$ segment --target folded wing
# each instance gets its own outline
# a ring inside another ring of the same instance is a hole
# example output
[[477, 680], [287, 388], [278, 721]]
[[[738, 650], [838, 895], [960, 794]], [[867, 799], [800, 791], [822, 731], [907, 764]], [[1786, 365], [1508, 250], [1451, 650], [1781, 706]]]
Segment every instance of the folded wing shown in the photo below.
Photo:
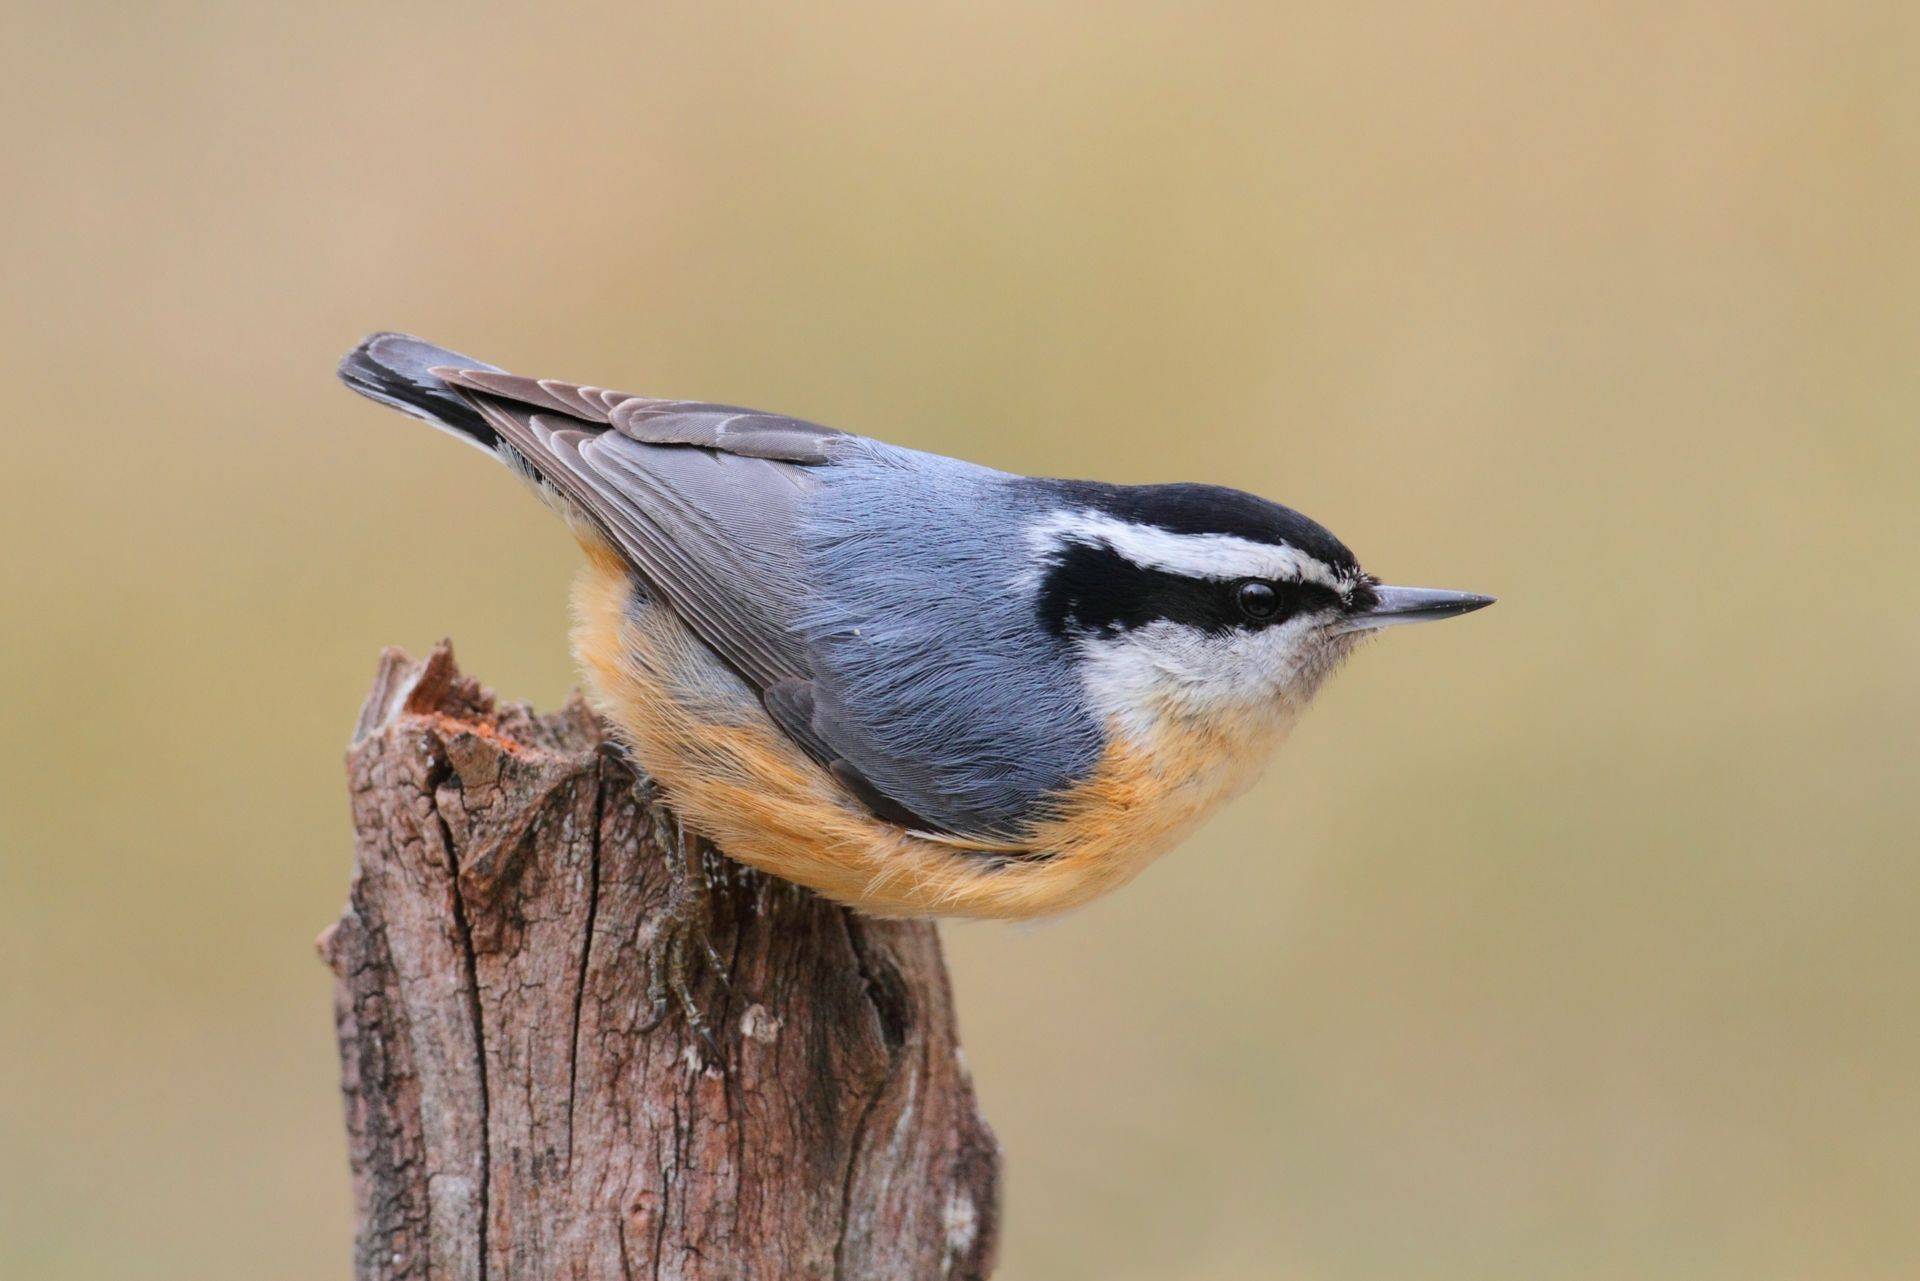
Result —
[[794, 618], [808, 585], [805, 508], [843, 450], [860, 446], [861, 438], [794, 419], [721, 405], [654, 399], [603, 389], [476, 369], [436, 368], [433, 373], [464, 395], [533, 476], [596, 526], [685, 624], [757, 690], [772, 721], [879, 818], [913, 829], [954, 835], [966, 825], [964, 816], [916, 811], [885, 792], [848, 757], [871, 760], [884, 748], [828, 714], [833, 699], [817, 697], [819, 673]]

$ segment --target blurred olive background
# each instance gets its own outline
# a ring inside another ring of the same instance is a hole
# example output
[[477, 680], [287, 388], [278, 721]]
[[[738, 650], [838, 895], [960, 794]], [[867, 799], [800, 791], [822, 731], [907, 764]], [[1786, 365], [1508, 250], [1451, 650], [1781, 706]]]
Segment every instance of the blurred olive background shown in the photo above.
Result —
[[351, 854], [340, 755], [380, 646], [455, 637], [464, 665], [511, 697], [563, 699], [569, 537], [502, 469], [335, 386], [333, 361], [367, 329], [398, 326], [526, 371], [764, 406], [1025, 472], [1235, 483], [1300, 506], [1338, 531], [1388, 580], [1497, 592], [1489, 614], [1380, 640], [1331, 686], [1264, 785], [1125, 893], [1046, 927], [948, 929], [969, 1054], [1008, 1157], [1004, 1278], [1894, 1278], [1920, 1273], [1920, 866], [1920, 519], [1920, 15], [1905, 3], [928, 5], [12, 4], [1, 59], [6, 457], [0, 472], [0, 859], [0, 1274], [21, 1278], [323, 1278], [346, 1274], [351, 1216], [325, 974], [309, 943], [341, 904]]

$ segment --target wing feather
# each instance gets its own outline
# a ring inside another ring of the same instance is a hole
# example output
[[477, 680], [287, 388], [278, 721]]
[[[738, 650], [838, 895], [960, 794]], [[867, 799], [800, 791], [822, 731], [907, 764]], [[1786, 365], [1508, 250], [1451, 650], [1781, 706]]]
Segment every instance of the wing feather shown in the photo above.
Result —
[[588, 386], [481, 369], [439, 368], [432, 371], [469, 401], [534, 478], [602, 533], [686, 626], [758, 692], [772, 722], [875, 815], [890, 822], [967, 843], [948, 825], [928, 819], [872, 781], [873, 767], [886, 756], [859, 728], [832, 714], [838, 696], [826, 685], [798, 618], [811, 583], [803, 528], [806, 512], [838, 453], [861, 438], [791, 418], [716, 404], [649, 398]]
[[497, 371], [438, 367], [431, 372], [451, 385], [537, 409], [567, 414], [588, 423], [605, 424], [621, 435], [644, 444], [694, 446], [735, 455], [808, 465], [830, 464], [835, 445], [853, 438], [848, 433], [785, 416], [714, 403], [654, 398], [551, 379], [536, 379]]

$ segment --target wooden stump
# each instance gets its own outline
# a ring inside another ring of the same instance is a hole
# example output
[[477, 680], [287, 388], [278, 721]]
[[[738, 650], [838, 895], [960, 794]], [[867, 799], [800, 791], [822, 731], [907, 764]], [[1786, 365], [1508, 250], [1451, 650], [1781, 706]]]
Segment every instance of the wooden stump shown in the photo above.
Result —
[[702, 998], [715, 1026], [723, 1062], [713, 1063], [676, 1012], [648, 1032], [648, 944], [661, 923], [668, 876], [658, 838], [669, 819], [657, 805], [637, 799], [632, 774], [605, 749], [606, 731], [578, 698], [549, 716], [506, 705], [459, 672], [445, 643], [419, 664], [388, 650], [347, 754], [357, 853], [346, 912], [319, 940], [336, 978], [336, 1014], [358, 1223], [355, 1269], [359, 1278], [916, 1278], [988, 1276], [996, 1245], [998, 1150], [976, 1102], [957, 1039], [948, 978], [932, 924], [871, 921], [739, 865], [714, 859], [714, 941], [730, 967], [730, 987], [702, 978]]

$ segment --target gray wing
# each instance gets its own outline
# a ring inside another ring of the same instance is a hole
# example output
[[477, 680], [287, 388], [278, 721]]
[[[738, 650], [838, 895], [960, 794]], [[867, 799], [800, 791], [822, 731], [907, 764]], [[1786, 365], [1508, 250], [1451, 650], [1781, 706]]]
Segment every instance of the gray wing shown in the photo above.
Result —
[[551, 411], [610, 428], [623, 436], [644, 444], [693, 446], [743, 456], [801, 464], [831, 463], [834, 443], [860, 439], [848, 433], [783, 416], [718, 404], [654, 398], [549, 379], [535, 379], [491, 370], [438, 367], [430, 371], [450, 384], [529, 411]]
[[651, 399], [595, 388], [480, 371], [435, 370], [445, 381], [462, 389], [527, 466], [597, 525], [690, 628], [758, 689], [807, 675], [808, 663], [785, 614], [804, 576], [798, 533], [801, 502], [818, 482], [807, 469], [827, 462], [826, 442], [846, 435], [793, 420], [716, 405]]
[[714, 404], [665, 400], [484, 370], [437, 368], [431, 372], [463, 393], [525, 466], [598, 527], [686, 625], [756, 689], [773, 722], [877, 816], [912, 829], [953, 832], [951, 825], [917, 812], [884, 791], [850, 757], [884, 765], [885, 747], [826, 710], [834, 700], [817, 697], [820, 675], [796, 617], [811, 582], [803, 531], [806, 509], [839, 450], [865, 443], [859, 437], [785, 417]]

